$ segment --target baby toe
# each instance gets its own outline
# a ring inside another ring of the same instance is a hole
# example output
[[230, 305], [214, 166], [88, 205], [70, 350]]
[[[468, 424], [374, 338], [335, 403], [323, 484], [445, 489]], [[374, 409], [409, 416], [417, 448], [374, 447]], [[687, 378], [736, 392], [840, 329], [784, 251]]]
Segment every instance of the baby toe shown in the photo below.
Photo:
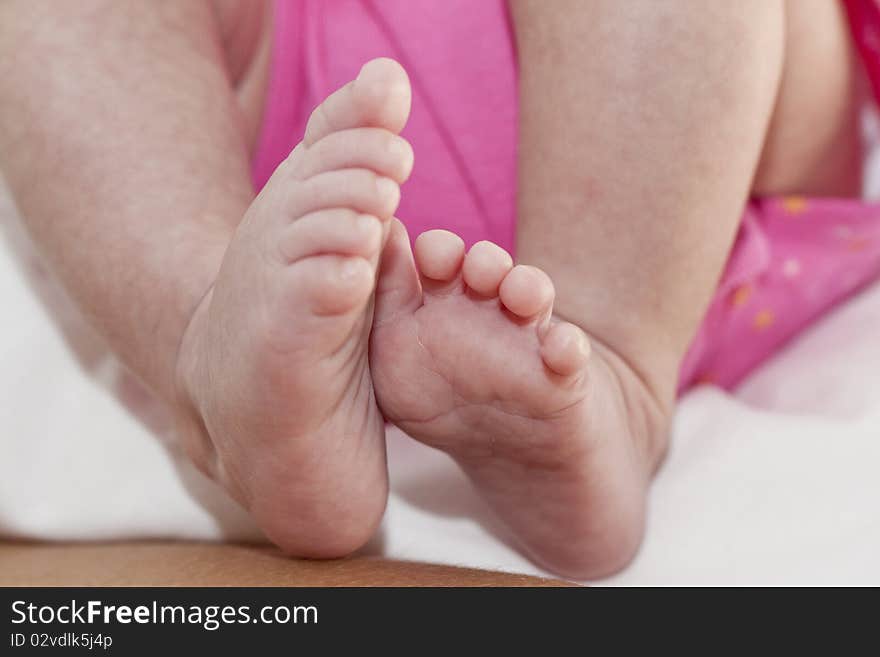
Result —
[[375, 278], [375, 269], [368, 261], [361, 257], [348, 257], [333, 254], [317, 256], [300, 260], [291, 267], [288, 273], [289, 283], [285, 288], [290, 296], [288, 300], [291, 306], [297, 307], [300, 313], [306, 312], [319, 317], [335, 316], [362, 310], [373, 290]]
[[414, 154], [411, 145], [403, 138], [387, 130], [376, 128], [358, 128], [334, 132], [318, 141], [305, 151], [295, 151], [291, 156], [296, 177], [306, 179], [326, 171], [361, 168], [372, 170], [378, 175], [392, 179], [401, 184], [409, 177], [414, 163]]
[[411, 88], [405, 71], [396, 61], [385, 58], [380, 58], [366, 63], [356, 79], [340, 88], [324, 100], [312, 113], [308, 121], [303, 142], [306, 146], [310, 146], [322, 138], [336, 131], [359, 127], [372, 127], [383, 128], [395, 133], [399, 133], [408, 119], [411, 103]]
[[418, 269], [423, 277], [436, 281], [450, 281], [459, 273], [464, 257], [464, 241], [457, 235], [445, 230], [432, 230], [421, 234], [416, 240], [414, 248], [415, 261]]
[[499, 287], [499, 295], [502, 303], [510, 312], [520, 317], [529, 318], [542, 313], [548, 313], [552, 308], [555, 293], [553, 284], [548, 275], [540, 269], [526, 265], [516, 265], [502, 280]]
[[482, 241], [473, 245], [464, 260], [462, 271], [465, 283], [473, 290], [479, 294], [488, 297], [497, 296], [500, 284], [513, 267], [513, 261], [511, 257], [504, 249], [489, 241]]
[[369, 260], [376, 259], [381, 245], [382, 233], [382, 225], [379, 219], [373, 215], [360, 213], [348, 208], [333, 208], [307, 214], [289, 225], [282, 231], [278, 241], [278, 246], [284, 261], [287, 265], [309, 256], [334, 253], [341, 255], [361, 256]]
[[338, 207], [350, 208], [360, 213], [369, 214], [384, 220], [390, 219], [396, 210], [400, 201], [400, 187], [394, 180], [378, 175], [369, 169], [343, 169], [321, 173], [297, 185], [284, 201], [288, 217], [295, 220], [311, 212]]
[[549, 328], [543, 338], [541, 346], [541, 356], [545, 364], [556, 373], [563, 376], [570, 376], [576, 374], [586, 365], [590, 351], [590, 346], [588, 338], [580, 328], [568, 322], [561, 322], [553, 325]]

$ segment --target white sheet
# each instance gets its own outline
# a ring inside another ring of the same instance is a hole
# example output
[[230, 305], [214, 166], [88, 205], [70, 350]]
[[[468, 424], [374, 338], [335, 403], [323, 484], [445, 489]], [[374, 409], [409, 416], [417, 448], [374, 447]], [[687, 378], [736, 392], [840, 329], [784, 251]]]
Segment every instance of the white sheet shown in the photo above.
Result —
[[[731, 396], [714, 389], [701, 389], [686, 398], [678, 411], [671, 453], [654, 486], [647, 540], [633, 565], [607, 582], [626, 584], [880, 584], [880, 326], [880, 286], [875, 286], [812, 329]], [[141, 537], [240, 538], [258, 535], [246, 515], [184, 461], [169, 443], [155, 438], [85, 376], [29, 288], [5, 243], [0, 246], [0, 535], [54, 539], [96, 539]], [[394, 557], [533, 573], [541, 572], [506, 544], [506, 537], [463, 477], [445, 456], [423, 447], [393, 431], [388, 438], [392, 493], [382, 531], [368, 549]], [[9, 226], [12, 207], [0, 192], [0, 225]], [[98, 356], [91, 369], [102, 369]]]

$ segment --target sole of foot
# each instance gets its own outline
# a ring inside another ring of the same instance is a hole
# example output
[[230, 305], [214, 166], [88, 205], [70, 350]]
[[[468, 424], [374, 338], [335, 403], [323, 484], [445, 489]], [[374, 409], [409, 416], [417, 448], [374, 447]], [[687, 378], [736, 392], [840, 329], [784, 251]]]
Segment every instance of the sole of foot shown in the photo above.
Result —
[[386, 417], [412, 437], [453, 456], [534, 560], [553, 571], [576, 579], [599, 577], [623, 567], [634, 555], [642, 537], [647, 486], [654, 467], [643, 448], [642, 390], [620, 361], [574, 325], [553, 317], [554, 287], [548, 276], [538, 268], [515, 264], [506, 252], [491, 242], [478, 242], [466, 253], [462, 240], [448, 231], [430, 231], [419, 236], [412, 254], [404, 227], [395, 222], [381, 268], [371, 347], [371, 364], [378, 401]]
[[220, 483], [249, 510], [270, 539], [290, 554], [306, 557], [339, 557], [354, 551], [372, 537], [384, 510], [388, 489], [384, 439], [384, 421], [375, 401], [368, 361], [368, 338], [372, 322], [376, 270], [400, 196], [400, 188], [413, 166], [413, 149], [399, 134], [409, 115], [411, 93], [407, 76], [398, 63], [385, 59], [367, 63], [356, 79], [332, 94], [312, 114], [303, 140], [274, 173], [243, 218], [227, 250], [216, 281], [195, 312], [182, 342], [178, 376], [182, 409], [180, 424], [184, 445], [196, 464]]

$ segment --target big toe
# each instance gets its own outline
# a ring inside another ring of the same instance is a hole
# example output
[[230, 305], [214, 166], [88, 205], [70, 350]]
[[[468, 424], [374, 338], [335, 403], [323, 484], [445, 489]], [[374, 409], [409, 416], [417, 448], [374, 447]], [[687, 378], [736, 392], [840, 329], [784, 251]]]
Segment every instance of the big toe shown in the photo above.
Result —
[[437, 229], [424, 232], [415, 241], [415, 261], [419, 271], [424, 278], [437, 282], [447, 282], [452, 280], [459, 274], [464, 258], [465, 246], [463, 240], [457, 235], [449, 231]]
[[422, 303], [421, 290], [407, 231], [403, 224], [398, 219], [392, 219], [389, 226], [389, 233], [386, 245], [382, 253], [376, 289], [376, 297], [374, 319], [374, 326], [379, 326], [391, 320], [402, 311], [413, 311]]
[[411, 104], [411, 88], [407, 74], [399, 63], [389, 58], [379, 58], [367, 62], [362, 68], [356, 79], [348, 83], [330, 95], [312, 113], [308, 122], [303, 142], [307, 147], [333, 132], [360, 127], [383, 128], [399, 134], [408, 120]]

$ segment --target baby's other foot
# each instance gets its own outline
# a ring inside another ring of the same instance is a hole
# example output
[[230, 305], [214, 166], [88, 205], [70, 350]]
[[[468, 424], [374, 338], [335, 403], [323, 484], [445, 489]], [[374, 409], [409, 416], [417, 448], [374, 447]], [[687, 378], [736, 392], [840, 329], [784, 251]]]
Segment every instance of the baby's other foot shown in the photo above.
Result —
[[647, 484], [660, 455], [647, 436], [658, 421], [636, 377], [611, 353], [590, 341], [580, 328], [552, 317], [554, 290], [548, 275], [537, 268], [513, 264], [510, 255], [489, 241], [476, 244], [465, 256], [463, 240], [445, 231], [429, 231], [416, 240], [414, 264], [404, 228], [395, 221], [380, 273], [370, 357], [377, 400], [387, 419], [411, 436], [454, 457], [536, 561], [557, 572], [577, 578], [596, 577], [619, 569], [631, 559], [642, 538]]
[[277, 170], [248, 210], [229, 245], [216, 282], [195, 313], [182, 343], [179, 367], [184, 445], [197, 463], [249, 509], [268, 537], [288, 552], [306, 557], [333, 557], [350, 553], [370, 538], [383, 513], [387, 492], [383, 417], [376, 406], [367, 357], [367, 343], [372, 321], [375, 274], [381, 249], [400, 196], [399, 185], [407, 178], [413, 163], [412, 149], [398, 134], [408, 118], [411, 90], [404, 70], [392, 60], [376, 60], [365, 65], [357, 79], [328, 97], [312, 114], [303, 140]]

